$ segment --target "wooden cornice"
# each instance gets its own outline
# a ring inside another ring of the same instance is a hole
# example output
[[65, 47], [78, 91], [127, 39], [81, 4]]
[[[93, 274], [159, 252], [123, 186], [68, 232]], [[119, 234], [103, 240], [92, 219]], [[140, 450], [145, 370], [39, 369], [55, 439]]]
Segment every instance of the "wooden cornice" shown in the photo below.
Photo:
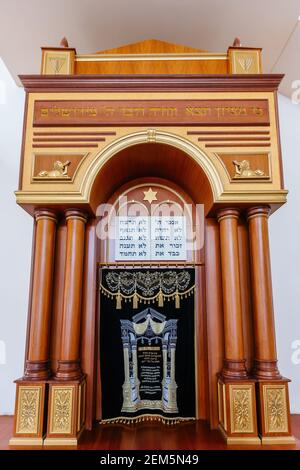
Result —
[[19, 77], [26, 92], [93, 92], [97, 91], [101, 92], [148, 91], [203, 91], [207, 92], [246, 91], [254, 92], [263, 91], [276, 91], [284, 75], [282, 74], [264, 74], [248, 75], [243, 75], [20, 75]]

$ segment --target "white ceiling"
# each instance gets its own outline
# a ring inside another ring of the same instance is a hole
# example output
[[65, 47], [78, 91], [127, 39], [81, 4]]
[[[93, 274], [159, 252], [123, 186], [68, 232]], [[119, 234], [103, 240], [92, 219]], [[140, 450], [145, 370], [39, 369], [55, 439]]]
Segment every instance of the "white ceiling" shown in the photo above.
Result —
[[240, 37], [243, 45], [255, 47], [263, 47], [263, 72], [285, 73], [286, 77], [281, 88], [282, 92], [290, 97], [292, 80], [300, 79], [300, 23], [296, 24], [300, 13], [300, 0], [113, 0], [0, 0], [0, 55], [15, 78], [20, 74], [40, 73], [40, 46], [57, 46], [63, 36], [67, 36], [70, 47], [76, 47], [78, 53], [90, 53], [146, 39], [154, 38], [215, 52], [225, 52], [236, 36]]

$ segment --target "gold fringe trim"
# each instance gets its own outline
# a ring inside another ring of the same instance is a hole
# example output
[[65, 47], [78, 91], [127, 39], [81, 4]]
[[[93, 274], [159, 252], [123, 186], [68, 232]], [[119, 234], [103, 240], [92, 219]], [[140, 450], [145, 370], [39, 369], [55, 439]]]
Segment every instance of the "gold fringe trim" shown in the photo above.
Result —
[[196, 417], [179, 417], [171, 418], [158, 415], [144, 414], [146, 415], [142, 415], [134, 417], [119, 417], [102, 420], [99, 421], [99, 424], [123, 424], [130, 425], [143, 422], [157, 422], [161, 423], [165, 425], [175, 425], [184, 422], [191, 421], [195, 421]]
[[178, 309], [180, 308], [180, 301], [182, 297], [186, 298], [194, 294], [195, 285], [191, 286], [190, 288], [183, 292], [179, 292], [178, 289], [171, 294], [164, 294], [160, 288], [159, 292], [157, 294], [151, 297], [145, 297], [141, 295], [136, 291], [130, 295], [124, 295], [119, 291], [114, 293], [110, 291], [101, 284], [100, 284], [99, 288], [102, 293], [109, 298], [113, 299], [116, 298], [116, 309], [122, 309], [122, 300], [128, 301], [133, 303], [133, 308], [137, 309], [139, 303], [149, 304], [153, 301], [158, 301], [158, 306], [162, 308], [164, 304], [164, 300], [170, 301], [170, 299], [175, 299], [175, 308]]

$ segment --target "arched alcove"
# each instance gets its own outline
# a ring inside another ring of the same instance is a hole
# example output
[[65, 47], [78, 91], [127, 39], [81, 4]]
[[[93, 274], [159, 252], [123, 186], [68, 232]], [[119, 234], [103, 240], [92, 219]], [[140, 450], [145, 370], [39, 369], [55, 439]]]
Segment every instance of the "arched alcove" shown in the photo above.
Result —
[[163, 132], [155, 132], [155, 138], [150, 138], [150, 131], [128, 135], [111, 144], [95, 158], [88, 170], [82, 185], [83, 190], [94, 212], [98, 204], [107, 201], [110, 196], [117, 188], [131, 180], [143, 177], [159, 177], [172, 181], [188, 193], [195, 203], [204, 203], [206, 213], [210, 210], [216, 197], [222, 192], [222, 183], [219, 175], [209, 159], [200, 149], [190, 142], [180, 137]]

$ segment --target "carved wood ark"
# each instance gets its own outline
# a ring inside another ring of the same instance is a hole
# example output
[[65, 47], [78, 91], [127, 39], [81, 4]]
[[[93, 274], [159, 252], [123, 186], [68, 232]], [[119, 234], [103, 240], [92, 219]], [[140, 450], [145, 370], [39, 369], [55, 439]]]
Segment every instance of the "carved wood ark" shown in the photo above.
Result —
[[[24, 375], [16, 381], [15, 425], [11, 445], [75, 446], [83, 430], [88, 430], [102, 417], [99, 333], [99, 266], [119, 266], [111, 244], [97, 238], [97, 207], [102, 203], [115, 204], [120, 195], [129, 194], [130, 200], [140, 201], [149, 209], [156, 202], [169, 200], [203, 206], [204, 242], [200, 249], [175, 266], [189, 265], [195, 269], [195, 315], [196, 419], [207, 420], [211, 429], [219, 428], [228, 444], [292, 443], [287, 379], [282, 377], [277, 365], [268, 232], [268, 217], [287, 201], [282, 172], [276, 91], [283, 75], [264, 75], [261, 68], [261, 49], [240, 47], [238, 40], [226, 53], [217, 54], [152, 40], [89, 55], [81, 55], [64, 40], [60, 47], [43, 47], [41, 75], [19, 76], [26, 92], [26, 101], [19, 187], [16, 193], [17, 203], [33, 217], [34, 231], [27, 337]], [[134, 260], [120, 263], [132, 269], [143, 264]], [[155, 261], [154, 265], [168, 267], [171, 263]]]

